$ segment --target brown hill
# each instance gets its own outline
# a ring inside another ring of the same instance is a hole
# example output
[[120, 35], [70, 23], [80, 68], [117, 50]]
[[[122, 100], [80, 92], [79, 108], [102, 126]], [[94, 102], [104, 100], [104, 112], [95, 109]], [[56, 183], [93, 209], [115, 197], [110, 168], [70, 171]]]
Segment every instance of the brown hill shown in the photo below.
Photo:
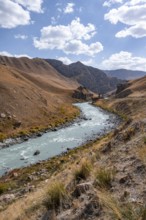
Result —
[[137, 79], [129, 81], [125, 84], [120, 84], [117, 89], [116, 93], [116, 97], [118, 98], [133, 97], [137, 98], [140, 97], [145, 97], [146, 95], [146, 76], [138, 79]]
[[[46, 62], [40, 59], [16, 58], [4, 57], [0, 57], [0, 132], [6, 132], [15, 133], [15, 130], [21, 130], [27, 128], [33, 128], [36, 126], [45, 126], [52, 123], [59, 123], [59, 120], [68, 120], [68, 117], [75, 113], [77, 111], [71, 106], [72, 98], [72, 92], [79, 86], [76, 82], [61, 75], [51, 66]], [[21, 128], [14, 129], [18, 126]]]

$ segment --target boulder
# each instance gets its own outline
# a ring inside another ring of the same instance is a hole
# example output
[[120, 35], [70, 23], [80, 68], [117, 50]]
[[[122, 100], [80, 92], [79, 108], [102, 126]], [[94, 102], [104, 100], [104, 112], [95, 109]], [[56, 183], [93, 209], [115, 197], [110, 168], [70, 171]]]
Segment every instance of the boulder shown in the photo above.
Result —
[[2, 118], [6, 118], [6, 114], [5, 113], [1, 113], [0, 116]]
[[22, 124], [21, 121], [16, 121], [15, 123], [14, 121], [13, 127], [15, 128], [19, 128], [21, 125]]
[[73, 196], [78, 197], [82, 195], [80, 194], [87, 193], [85, 192], [93, 188], [92, 183], [90, 182], [86, 182], [84, 183], [83, 183], [76, 185], [76, 187], [73, 193]]
[[41, 153], [40, 152], [39, 150], [38, 150], [36, 150], [33, 155], [35, 156]]

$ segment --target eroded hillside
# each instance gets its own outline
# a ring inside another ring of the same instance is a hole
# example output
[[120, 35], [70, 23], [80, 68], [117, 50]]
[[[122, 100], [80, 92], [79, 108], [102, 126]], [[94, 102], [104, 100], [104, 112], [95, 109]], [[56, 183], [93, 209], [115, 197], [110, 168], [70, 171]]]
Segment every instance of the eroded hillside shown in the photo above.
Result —
[[69, 117], [73, 118], [77, 111], [71, 104], [73, 102], [72, 95], [73, 91], [79, 86], [75, 81], [66, 78], [58, 73], [54, 68], [44, 61], [39, 59], [17, 58], [0, 57], [0, 115], [1, 113], [0, 122], [0, 128], [1, 136], [2, 138], [4, 133], [10, 134], [15, 133], [21, 131], [25, 133], [24, 129], [33, 129], [45, 126], [62, 123], [69, 120]]

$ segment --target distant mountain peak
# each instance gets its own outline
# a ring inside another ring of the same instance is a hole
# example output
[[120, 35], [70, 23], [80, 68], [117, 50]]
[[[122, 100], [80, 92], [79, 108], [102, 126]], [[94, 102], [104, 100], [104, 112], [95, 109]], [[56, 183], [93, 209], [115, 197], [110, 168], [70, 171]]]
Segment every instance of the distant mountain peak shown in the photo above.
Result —
[[50, 59], [46, 60], [50, 64], [59, 72], [63, 75], [67, 77], [72, 78], [82, 85], [83, 86], [87, 88], [93, 92], [98, 93], [104, 94], [105, 93], [113, 90], [116, 89], [117, 84], [121, 83], [123, 81], [113, 77], [115, 78], [107, 76], [106, 73], [101, 70], [94, 67], [88, 66], [79, 61], [76, 62], [69, 65], [66, 65], [62, 63], [61, 66], [58, 61], [48, 60]]

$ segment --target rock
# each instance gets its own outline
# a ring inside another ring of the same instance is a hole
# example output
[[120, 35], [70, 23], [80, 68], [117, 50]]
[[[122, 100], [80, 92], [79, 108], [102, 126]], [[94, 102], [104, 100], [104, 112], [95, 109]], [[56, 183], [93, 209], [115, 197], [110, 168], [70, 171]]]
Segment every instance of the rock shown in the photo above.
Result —
[[129, 177], [130, 176], [126, 175], [124, 176], [119, 179], [119, 182], [120, 184], [124, 184], [128, 182], [129, 181]]
[[18, 177], [18, 173], [16, 172], [14, 172], [13, 175], [13, 177]]
[[85, 193], [87, 192], [85, 191], [89, 191], [88, 190], [93, 188], [92, 183], [90, 182], [87, 182], [83, 183], [76, 185], [76, 187], [73, 193], [73, 196], [78, 197], [82, 194]]
[[15, 195], [13, 194], [7, 194], [0, 197], [0, 202], [6, 202], [4, 203], [11, 202], [15, 199]]
[[38, 150], [36, 150], [33, 155], [35, 156], [41, 153], [40, 152], [39, 150]]
[[21, 121], [16, 121], [13, 125], [14, 128], [19, 128], [21, 125], [22, 124]]
[[74, 93], [72, 95], [73, 98], [77, 99], [88, 100], [86, 101], [92, 100], [93, 95], [94, 94], [90, 92], [86, 87], [81, 86], [79, 87], [75, 90], [74, 89]]
[[111, 150], [111, 142], [109, 142], [109, 143], [105, 145], [101, 151], [103, 153], [109, 153]]
[[102, 213], [101, 212], [102, 209], [98, 198], [98, 197], [91, 200], [86, 204], [84, 209], [82, 213], [81, 212], [81, 217], [86, 218], [84, 219], [89, 219], [89, 216], [98, 216]]
[[35, 136], [40, 137], [44, 134], [41, 132], [40, 132]]
[[1, 113], [0, 116], [2, 118], [6, 118], [6, 114], [5, 113]]

